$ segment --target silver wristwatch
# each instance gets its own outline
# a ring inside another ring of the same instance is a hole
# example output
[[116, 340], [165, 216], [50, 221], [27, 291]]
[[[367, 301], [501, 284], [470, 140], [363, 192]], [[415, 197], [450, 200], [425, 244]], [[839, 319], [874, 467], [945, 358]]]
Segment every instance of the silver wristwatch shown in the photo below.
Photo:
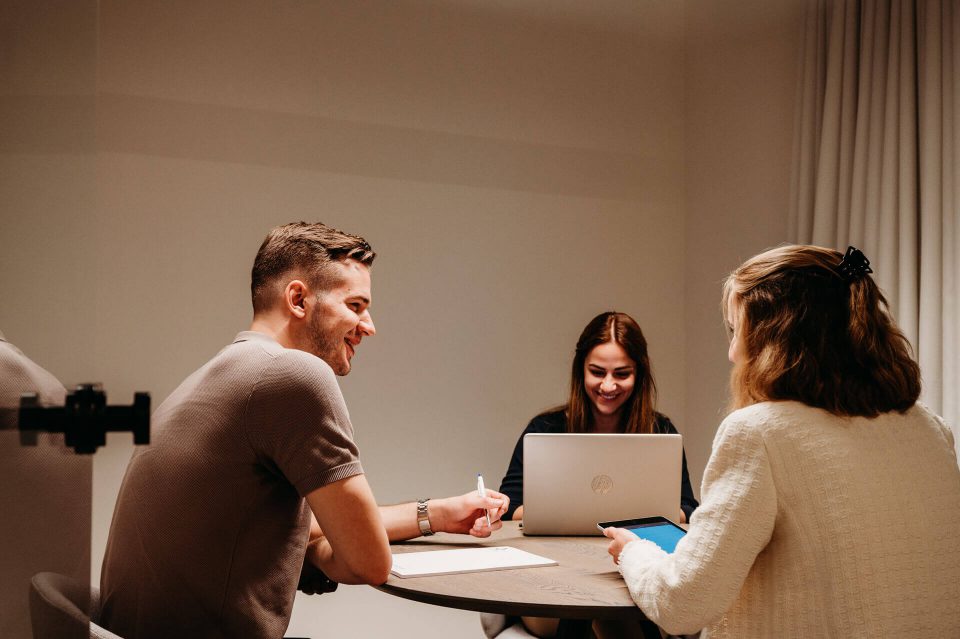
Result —
[[434, 534], [431, 528], [427, 510], [427, 502], [430, 498], [423, 498], [418, 500], [417, 505], [417, 520], [420, 532], [422, 536], [430, 536]]

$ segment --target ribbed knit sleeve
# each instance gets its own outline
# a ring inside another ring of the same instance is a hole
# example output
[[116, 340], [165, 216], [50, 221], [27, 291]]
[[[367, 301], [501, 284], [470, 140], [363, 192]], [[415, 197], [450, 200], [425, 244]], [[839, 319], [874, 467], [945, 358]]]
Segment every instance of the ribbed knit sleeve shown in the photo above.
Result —
[[720, 619], [735, 601], [756, 558], [770, 540], [777, 513], [777, 497], [770, 466], [760, 429], [734, 412], [721, 424], [715, 439], [713, 453], [705, 471], [702, 487], [702, 503], [693, 516], [689, 533], [680, 541], [674, 553], [668, 554], [651, 542], [640, 540], [629, 543], [621, 554], [619, 566], [632, 597], [648, 618], [670, 633], [679, 634], [694, 632]]

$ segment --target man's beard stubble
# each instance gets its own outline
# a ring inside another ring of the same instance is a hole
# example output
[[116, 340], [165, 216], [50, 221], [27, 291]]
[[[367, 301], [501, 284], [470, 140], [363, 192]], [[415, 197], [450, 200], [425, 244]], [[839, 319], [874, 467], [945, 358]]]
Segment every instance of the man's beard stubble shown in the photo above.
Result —
[[351, 367], [349, 361], [341, 357], [341, 353], [344, 353], [343, 339], [338, 336], [328, 334], [323, 330], [319, 305], [313, 310], [308, 323], [308, 328], [313, 347], [313, 353], [325, 361], [339, 377], [349, 374]]

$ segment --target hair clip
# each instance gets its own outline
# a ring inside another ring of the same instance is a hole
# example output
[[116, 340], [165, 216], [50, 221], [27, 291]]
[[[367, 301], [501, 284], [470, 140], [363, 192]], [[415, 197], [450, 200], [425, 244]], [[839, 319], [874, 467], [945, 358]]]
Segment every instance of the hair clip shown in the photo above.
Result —
[[852, 246], [849, 246], [843, 258], [839, 264], [835, 269], [838, 274], [848, 283], [856, 281], [863, 278], [867, 274], [873, 272], [869, 265], [870, 261], [865, 256], [862, 251]]

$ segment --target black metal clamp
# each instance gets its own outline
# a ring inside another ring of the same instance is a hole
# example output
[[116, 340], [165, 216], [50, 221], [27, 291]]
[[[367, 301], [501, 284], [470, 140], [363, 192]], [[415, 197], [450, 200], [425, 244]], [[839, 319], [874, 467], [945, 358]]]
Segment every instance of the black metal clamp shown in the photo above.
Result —
[[37, 445], [37, 432], [63, 433], [65, 445], [73, 448], [79, 454], [91, 454], [106, 443], [106, 433], [132, 431], [134, 443], [138, 445], [149, 444], [150, 436], [150, 393], [136, 392], [131, 406], [107, 406], [105, 393], [100, 384], [79, 384], [74, 392], [68, 393], [64, 406], [42, 406], [36, 393], [25, 393], [21, 395], [19, 413], [20, 445], [29, 446]]

